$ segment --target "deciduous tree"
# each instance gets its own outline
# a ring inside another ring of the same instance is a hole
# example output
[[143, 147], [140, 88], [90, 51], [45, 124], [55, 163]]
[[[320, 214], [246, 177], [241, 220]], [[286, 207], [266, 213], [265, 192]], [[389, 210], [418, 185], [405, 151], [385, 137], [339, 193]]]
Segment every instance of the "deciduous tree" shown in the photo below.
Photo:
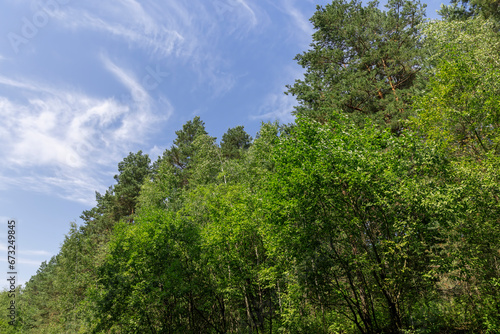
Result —
[[493, 28], [493, 22], [479, 18], [474, 18], [463, 21], [437, 22], [429, 23], [425, 29], [427, 45], [434, 55], [430, 60], [430, 81], [424, 94], [416, 98], [415, 107], [417, 112], [416, 125], [432, 140], [438, 140], [445, 143], [457, 153], [480, 158], [488, 153], [500, 154], [500, 36]]

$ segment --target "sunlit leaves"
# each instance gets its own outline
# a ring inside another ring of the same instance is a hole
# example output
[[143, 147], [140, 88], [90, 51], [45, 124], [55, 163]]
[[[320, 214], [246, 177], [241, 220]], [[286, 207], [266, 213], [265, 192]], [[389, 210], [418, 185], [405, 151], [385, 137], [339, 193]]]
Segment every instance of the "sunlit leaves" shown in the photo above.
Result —
[[441, 154], [422, 143], [418, 137], [407, 131], [396, 138], [369, 125], [363, 129], [338, 123], [321, 125], [313, 121], [299, 119], [296, 130], [291, 136], [282, 139], [277, 146], [274, 154], [276, 173], [272, 176], [266, 201], [269, 205], [268, 234], [271, 250], [290, 263], [295, 263], [289, 269], [297, 275], [298, 282], [311, 304], [319, 308], [331, 308], [332, 315], [343, 309], [338, 315], [350, 320], [363, 332], [379, 331], [386, 326], [395, 330], [404, 326], [406, 314], [411, 311], [411, 300], [431, 289], [436, 276], [426, 277], [422, 274], [433, 270], [433, 261], [439, 259], [439, 244], [444, 237], [443, 230], [453, 221], [454, 193], [444, 183], [448, 176], [447, 161]]
[[434, 64], [426, 93], [417, 99], [415, 107], [418, 115], [414, 123], [433, 141], [440, 141], [449, 147], [453, 152], [479, 158], [490, 152], [496, 154], [500, 153], [500, 38], [493, 28], [492, 22], [478, 18], [465, 21], [441, 22], [435, 22], [426, 26], [427, 42], [434, 53], [434, 57], [428, 61]]

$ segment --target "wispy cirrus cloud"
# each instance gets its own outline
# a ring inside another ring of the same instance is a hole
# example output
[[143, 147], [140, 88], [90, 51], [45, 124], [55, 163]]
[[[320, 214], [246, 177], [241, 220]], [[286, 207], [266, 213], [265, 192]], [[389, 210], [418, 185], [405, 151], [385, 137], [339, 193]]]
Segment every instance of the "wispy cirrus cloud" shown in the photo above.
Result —
[[[121, 39], [126, 42], [145, 49], [162, 57], [173, 55], [189, 56], [213, 44], [212, 42], [220, 37], [216, 35], [210, 36], [211, 31], [218, 30], [217, 34], [222, 32], [215, 28], [214, 22], [220, 22], [230, 20], [231, 24], [225, 24], [222, 33], [231, 33], [239, 29], [247, 30], [257, 26], [259, 20], [253, 5], [244, 0], [219, 0], [209, 3], [199, 0], [194, 0], [187, 5], [175, 0], [168, 0], [161, 3], [152, 0], [140, 2], [132, 0], [101, 2], [89, 0], [83, 3], [61, 6], [50, 12], [51, 16], [64, 26], [76, 30], [91, 30], [103, 32]], [[204, 35], [203, 40], [198, 37]]]
[[[26, 270], [34, 271], [35, 268], [39, 267], [42, 262], [52, 255], [50, 252], [42, 249], [37, 249], [19, 248], [19, 244], [17, 242], [13, 245], [8, 244], [7, 233], [0, 233], [0, 253], [4, 255], [0, 257], [0, 262], [6, 269], [8, 260], [6, 252], [14, 250], [12, 246], [15, 246], [15, 254], [8, 254], [14, 256], [16, 268], [15, 269], [18, 274], [16, 284], [25, 284], [29, 275], [24, 274]], [[7, 231], [7, 221], [13, 218], [11, 217], [0, 216], [0, 231]], [[3, 284], [0, 284], [0, 290], [4, 290], [9, 288], [7, 281], [2, 280]]]
[[[160, 89], [154, 92], [154, 98], [131, 68], [120, 64], [132, 65], [128, 54], [107, 48], [107, 43], [100, 48], [96, 46], [97, 57], [107, 76], [111, 75], [128, 93], [121, 97], [110, 96], [96, 97], [78, 88], [72, 89], [72, 85], [79, 87], [78, 79], [61, 84], [53, 85], [39, 79], [0, 74], [0, 112], [4, 121], [0, 125], [0, 156], [8, 163], [0, 167], [0, 185], [3, 189], [14, 186], [29, 190], [56, 194], [67, 199], [92, 204], [95, 189], [100, 189], [110, 181], [103, 181], [115, 172], [116, 164], [135, 145], [141, 144], [154, 127], [158, 129], [158, 121], [171, 117], [173, 107]], [[220, 39], [236, 32], [247, 34], [259, 24], [259, 7], [247, 0], [221, 0], [209, 3], [199, 0], [189, 5], [173, 0], [159, 1], [114, 0], [103, 2], [91, 0], [85, 2], [72, 2], [58, 6], [45, 6], [42, 11], [51, 17], [45, 35], [64, 27], [64, 34], [99, 33], [96, 37], [119, 42], [121, 51], [124, 45], [156, 62], [169, 64], [173, 60], [191, 71], [191, 76], [198, 77], [197, 87], [211, 87], [213, 97], [228, 93], [237, 82], [223, 51], [218, 45]], [[42, 48], [33, 38], [30, 42], [34, 48]], [[41, 2], [33, 6], [33, 10], [39, 10]], [[15, 91], [15, 96], [9, 93]]]
[[252, 26], [253, 26], [257, 25], [258, 21], [257, 15], [256, 14], [249, 4], [243, 0], [236, 0], [233, 2], [235, 2], [240, 5], [246, 11], [248, 16], [249, 16], [249, 21]]
[[307, 18], [299, 8], [295, 6], [295, 0], [283, 0], [283, 10], [292, 18], [294, 23], [296, 27], [299, 27], [306, 37], [310, 38], [310, 37], [314, 32], [313, 26], [309, 20], [309, 16]]
[[231, 65], [227, 59], [227, 51], [220, 47], [221, 41], [230, 37], [242, 40], [254, 31], [262, 31], [265, 14], [256, 4], [246, 0], [219, 0], [211, 2], [193, 0], [188, 4], [173, 0], [159, 1], [149, 0], [139, 2], [134, 0], [101, 2], [90, 0], [83, 3], [71, 3], [66, 6], [61, 6], [49, 14], [60, 25], [76, 34], [82, 32], [100, 32], [99, 39], [103, 36], [128, 45], [131, 49], [146, 52], [148, 58], [159, 60], [172, 60], [187, 66], [186, 70], [193, 71], [198, 77], [197, 86], [205, 86], [208, 82], [217, 96], [228, 92], [234, 85], [235, 79], [231, 72], [220, 70]]
[[257, 119], [278, 120], [284, 123], [289, 123], [295, 121], [295, 116], [292, 115], [293, 110], [298, 104], [296, 97], [291, 94], [285, 94], [287, 84], [292, 83], [297, 79], [303, 78], [304, 69], [298, 67], [298, 66], [289, 65], [283, 67], [282, 77], [274, 83], [275, 88], [273, 89], [271, 93], [267, 94], [263, 100], [257, 114], [251, 115], [250, 119]]
[[67, 27], [77, 30], [90, 30], [107, 33], [112, 36], [122, 39], [129, 44], [143, 48], [150, 52], [155, 53], [161, 56], [167, 56], [180, 47], [179, 45], [183, 43], [184, 38], [179, 32], [161, 25], [154, 24], [154, 20], [148, 22], [147, 18], [142, 18], [138, 21], [135, 15], [136, 22], [124, 22], [121, 20], [114, 20], [109, 18], [101, 17], [85, 9], [65, 8], [53, 13], [53, 16], [60, 21]]
[[[17, 266], [19, 266], [19, 264], [32, 266], [39, 267], [43, 261], [46, 261], [45, 257], [44, 259], [37, 260], [35, 259], [28, 259], [24, 257], [21, 257], [23, 253], [24, 252], [20, 252], [19, 255], [20, 256], [16, 261]], [[1, 259], [0, 257], [0, 263], [7, 263], [7, 259], [6, 257], [2, 257]], [[19, 281], [16, 283], [20, 284], [24, 284], [26, 281], [22, 282], [24, 281], [19, 282]]]
[[133, 147], [146, 141], [154, 126], [170, 117], [173, 109], [167, 99], [153, 100], [147, 91], [130, 72], [112, 62], [108, 58], [103, 58], [103, 64], [129, 92], [123, 100], [114, 97], [104, 98], [96, 98], [77, 92], [27, 80], [16, 80], [0, 76], [0, 85], [18, 88], [23, 98], [14, 100], [0, 95], [0, 113], [3, 121], [0, 127], [0, 156], [5, 163], [0, 166], [0, 183], [5, 187], [21, 187], [28, 190], [56, 194], [69, 200], [92, 204], [95, 190], [103, 189], [104, 179], [114, 172], [116, 164]]
[[[26, 249], [28, 250], [23, 249], [19, 255], [23, 257], [29, 256], [30, 257], [34, 257], [38, 256], [45, 257], [53, 255], [49, 252], [44, 250], [32, 250]], [[0, 252], [6, 252], [8, 249], [7, 245], [2, 243], [0, 243]], [[3, 261], [3, 256], [2, 259]]]
[[270, 93], [265, 99], [260, 109], [258, 114], [250, 116], [251, 119], [261, 119], [273, 121], [278, 120], [283, 123], [289, 123], [293, 122], [295, 118], [292, 114], [294, 108], [297, 104], [295, 97], [281, 93]]

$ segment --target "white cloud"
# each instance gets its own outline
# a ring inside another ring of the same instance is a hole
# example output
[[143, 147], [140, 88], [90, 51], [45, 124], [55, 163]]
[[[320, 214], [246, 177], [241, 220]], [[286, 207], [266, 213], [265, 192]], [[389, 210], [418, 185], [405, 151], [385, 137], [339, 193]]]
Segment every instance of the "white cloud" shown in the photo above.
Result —
[[153, 146], [153, 147], [149, 149], [147, 153], [152, 161], [155, 161], [157, 158], [162, 156], [164, 151], [165, 151], [165, 148], [160, 147], [156, 145]]
[[294, 107], [297, 103], [296, 99], [290, 95], [286, 95], [283, 93], [274, 93], [268, 95], [259, 111], [259, 115], [252, 115], [251, 119], [278, 120], [282, 123], [288, 123], [293, 122], [295, 118], [291, 113]]
[[53, 254], [49, 252], [44, 250], [22, 250], [21, 248], [20, 255], [21, 257], [26, 256], [41, 256], [45, 257], [50, 256]]
[[117, 0], [104, 2], [92, 1], [87, 1], [84, 3], [71, 3], [67, 5], [54, 8], [45, 8], [44, 11], [48, 12], [52, 18], [56, 20], [67, 28], [78, 30], [92, 30], [106, 33], [112, 36], [120, 38], [131, 44], [144, 48], [164, 56], [170, 55], [174, 49], [178, 48], [178, 44], [183, 42], [184, 38], [175, 28], [174, 25], [166, 25], [161, 21], [156, 19], [138, 2], [134, 0]]
[[258, 21], [257, 17], [255, 13], [247, 3], [243, 0], [236, 0], [236, 2], [242, 6], [247, 12], [249, 15], [251, 24], [253, 26], [257, 25]]
[[[14, 100], [0, 96], [0, 113], [2, 117], [0, 128], [0, 157], [4, 163], [0, 167], [0, 182], [4, 188], [13, 187], [21, 187], [26, 190], [56, 194], [70, 200], [93, 204], [95, 191], [106, 189], [104, 180], [114, 173], [117, 163], [134, 145], [143, 144], [154, 127], [158, 127], [158, 122], [167, 120], [173, 110], [168, 100], [164, 97], [157, 101], [153, 101], [147, 91], [129, 72], [108, 60], [103, 58], [103, 64], [130, 92], [123, 101], [112, 98], [95, 98], [79, 93], [25, 80], [14, 80], [0, 76], [0, 84], [7, 86], [19, 88], [26, 98], [25, 100]], [[162, 109], [163, 115], [156, 111]]]
[[[20, 249], [16, 246], [16, 250], [15, 259], [17, 276], [16, 285], [23, 285], [27, 282], [25, 272], [29, 270], [34, 270], [40, 266], [42, 262], [52, 255], [49, 251], [41, 250]], [[0, 253], [4, 255], [0, 257], [0, 263], [7, 264], [7, 252], [8, 250], [6, 236], [0, 241]], [[0, 285], [0, 290], [8, 290], [9, 287], [6, 281], [3, 285]], [[6, 224], [7, 217], [0, 217], [0, 224], [1, 226], [5, 219]], [[31, 267], [32, 269], [27, 269]]]
[[[18, 258], [17, 260], [16, 258], [16, 264], [24, 264], [39, 267], [44, 260], [34, 260]], [[7, 258], [0, 258], [0, 262], [2, 262], [7, 263]], [[20, 283], [18, 284], [22, 284], [24, 283]]]
[[304, 34], [308, 38], [310, 38], [314, 32], [313, 25], [309, 22], [309, 18], [305, 16], [300, 9], [294, 6], [294, 0], [283, 0], [283, 10], [292, 18], [296, 25]]
[[[18, 261], [19, 264], [24, 264], [33, 266], [38, 267], [40, 266], [43, 261], [47, 261], [45, 260], [36, 260], [24, 259], [20, 258]], [[22, 282], [18, 283], [21, 284], [25, 284]]]
[[278, 77], [280, 78], [275, 84], [275, 89], [265, 97], [257, 114], [250, 117], [251, 119], [277, 120], [284, 123], [294, 122], [295, 118], [292, 114], [293, 108], [299, 104], [295, 97], [291, 94], [286, 95], [284, 92], [286, 89], [286, 83], [292, 83], [296, 80], [303, 77], [304, 73], [304, 69], [293, 65], [288, 65], [283, 67], [282, 74]]
[[262, 23], [258, 16], [265, 16], [257, 5], [244, 0], [218, 0], [211, 2], [194, 0], [187, 4], [174, 0], [157, 1], [151, 0], [139, 2], [135, 0], [117, 0], [105, 2], [90, 0], [83, 3], [71, 3], [50, 13], [59, 24], [76, 31], [96, 31], [125, 42], [133, 49], [139, 48], [147, 52], [148, 56], [163, 59], [174, 56], [178, 61], [191, 67], [200, 77], [198, 84], [205, 87], [207, 83], [214, 89], [214, 95], [223, 94], [232, 88], [235, 80], [231, 74], [222, 69], [227, 65], [227, 53], [219, 47], [220, 41], [230, 36], [241, 40], [254, 30], [261, 31]]
[[[49, 252], [44, 250], [22, 250], [24, 249], [20, 250], [17, 257], [19, 258], [27, 256], [42, 256], [44, 257], [53, 255]], [[7, 244], [0, 243], [0, 251], [5, 253], [8, 249], [9, 248], [5, 245]], [[2, 259], [3, 261], [3, 256]]]
[[131, 73], [129, 73], [125, 70], [114, 63], [107, 57], [103, 55], [101, 58], [106, 69], [112, 73], [131, 93], [133, 99], [137, 101], [143, 105], [143, 102], [147, 104], [146, 108], [149, 106], [150, 98], [146, 90]]
[[67, 12], [61, 13], [57, 16], [66, 22], [71, 27], [77, 29], [87, 29], [103, 31], [115, 36], [122, 38], [130, 43], [136, 44], [147, 49], [158, 53], [164, 57], [172, 53], [178, 43], [182, 42], [183, 38], [178, 32], [169, 30], [161, 26], [152, 28], [146, 26], [131, 28], [120, 23], [110, 22], [98, 17], [86, 11], [82, 11], [68, 10]]
[[6, 77], [0, 76], [0, 84], [1, 84], [18, 88], [20, 88], [38, 91], [43, 91], [43, 88], [34, 86], [33, 84], [26, 82], [20, 82]]

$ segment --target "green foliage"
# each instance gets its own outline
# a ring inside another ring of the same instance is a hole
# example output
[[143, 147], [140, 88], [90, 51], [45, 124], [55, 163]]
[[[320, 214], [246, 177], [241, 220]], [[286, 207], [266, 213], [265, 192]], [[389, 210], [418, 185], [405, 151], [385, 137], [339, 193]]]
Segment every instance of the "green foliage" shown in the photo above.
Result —
[[144, 208], [152, 207], [156, 208], [173, 209], [177, 208], [177, 202], [179, 202], [182, 193], [183, 185], [183, 180], [178, 176], [179, 169], [166, 160], [160, 160], [159, 162], [155, 162], [155, 171], [151, 179], [144, 182], [141, 189], [138, 199], [138, 214]]
[[446, 159], [436, 151], [421, 144], [416, 136], [405, 132], [397, 139], [370, 126], [360, 131], [355, 127], [332, 123], [324, 126], [300, 119], [294, 135], [281, 141], [275, 151], [276, 167], [265, 202], [270, 204], [268, 236], [273, 247], [287, 263], [293, 264], [288, 270], [301, 290], [300, 298], [308, 298], [308, 306], [324, 313], [323, 326], [328, 329], [327, 314], [335, 314], [349, 320], [363, 333], [386, 331], [395, 332], [407, 325], [414, 298], [430, 297], [433, 286], [443, 238], [442, 231], [448, 228], [453, 220], [453, 192], [446, 187], [447, 165]]
[[109, 245], [109, 253], [99, 272], [99, 284], [94, 288], [89, 302], [95, 310], [93, 331], [143, 332], [186, 331], [191, 333], [208, 332], [238, 332], [243, 328], [260, 331], [273, 323], [272, 301], [273, 290], [267, 287], [265, 279], [258, 275], [266, 258], [258, 228], [254, 200], [248, 188], [230, 184], [245, 177], [244, 166], [248, 164], [262, 165], [263, 150], [269, 155], [269, 142], [276, 141], [276, 126], [264, 126], [262, 133], [256, 141], [261, 150], [252, 150], [248, 155], [241, 151], [237, 158], [222, 157], [221, 150], [215, 143], [214, 138], [202, 133], [195, 136], [190, 144], [190, 159], [184, 168], [189, 168], [189, 178], [186, 185], [183, 180], [185, 175], [179, 174], [179, 167], [164, 158], [156, 166], [156, 170], [152, 178], [144, 183], [138, 202], [139, 206], [133, 225], [122, 224], [118, 226]]
[[201, 249], [203, 256], [203, 262], [211, 279], [212, 283], [224, 304], [224, 328], [230, 332], [237, 332], [244, 330], [259, 332], [272, 328], [272, 324], [275, 319], [274, 309], [275, 305], [273, 284], [266, 275], [267, 263], [267, 257], [260, 231], [261, 214], [259, 208], [259, 203], [249, 189], [243, 186], [222, 184], [218, 186], [200, 187], [190, 195], [189, 200], [182, 211], [201, 227], [202, 239]]
[[[466, 9], [449, 8], [448, 21], [422, 24], [423, 8], [418, 2], [390, 0], [384, 13], [375, 1], [364, 6], [358, 1], [335, 0], [318, 10], [311, 20], [317, 30], [310, 50], [296, 57], [307, 73], [287, 90], [299, 99], [296, 124], [263, 123], [254, 141], [240, 126], [227, 130], [219, 147], [198, 116], [178, 130], [173, 145], [152, 165], [147, 155], [130, 153], [118, 166], [117, 183], [102, 194], [96, 193], [96, 207], [82, 212], [83, 225], [72, 224], [58, 255], [43, 265], [19, 293], [19, 324], [11, 328], [0, 318], [1, 333], [438, 333], [497, 333], [500, 329], [500, 226], [499, 87], [500, 43], [495, 21], [482, 19], [493, 15], [484, 0], [465, 1]], [[402, 122], [412, 110], [418, 113], [409, 123]], [[8, 301], [5, 291], [0, 293], [0, 305]], [[396, 137], [388, 129], [397, 130]]]
[[63, 331], [63, 327], [60, 320], [62, 311], [59, 304], [61, 293], [57, 288], [55, 280], [56, 276], [58, 256], [53, 256], [49, 262], [43, 262], [38, 270], [36, 275], [31, 278], [23, 289], [19, 303], [19, 309], [23, 315], [21, 323], [23, 332], [46, 333], [59, 333]]
[[284, 129], [276, 122], [272, 123], [262, 123], [261, 127], [248, 153], [248, 163], [245, 165], [249, 167], [249, 180], [259, 180], [266, 174], [274, 170], [274, 162], [272, 159], [272, 149], [279, 141], [280, 136]]
[[465, 20], [474, 17], [481, 17], [487, 19], [491, 18], [498, 22], [500, 19], [500, 13], [499, 2], [495, 0], [451, 0], [451, 5], [446, 5], [442, 4], [439, 13], [445, 21]]
[[436, 65], [432, 68], [432, 74], [425, 94], [416, 99], [415, 108], [419, 112], [415, 123], [427, 135], [430, 140], [441, 141], [458, 154], [465, 154], [470, 156], [481, 157], [490, 152], [496, 154], [500, 152], [500, 36], [492, 29], [492, 22], [478, 18], [465, 21], [443, 22], [433, 22], [426, 27], [427, 42], [435, 56], [428, 61]]
[[193, 332], [207, 324], [197, 315], [195, 300], [206, 291], [199, 289], [205, 285], [198, 281], [204, 278], [196, 276], [192, 264], [199, 256], [198, 227], [185, 220], [176, 220], [174, 215], [163, 210], [150, 210], [141, 212], [135, 225], [122, 224], [117, 227], [114, 238], [110, 243], [109, 255], [100, 270], [98, 285], [92, 293], [97, 321], [94, 325], [94, 332], [109, 330], [124, 333], [151, 332], [181, 332], [189, 329]]
[[500, 300], [499, 275], [500, 159], [490, 152], [481, 160], [458, 159], [435, 142], [422, 140], [420, 134], [404, 130], [396, 137], [369, 122], [361, 129], [346, 117], [338, 122], [321, 123], [300, 117], [293, 127], [264, 122], [253, 144], [236, 158], [224, 157], [214, 138], [201, 132], [189, 143], [190, 157], [184, 171], [167, 159], [162, 159], [134, 197], [137, 204], [131, 221], [127, 215], [119, 223], [115, 217], [119, 203], [113, 187], [103, 196], [97, 194], [98, 206], [84, 213], [85, 223], [80, 227], [73, 224], [57, 256], [49, 264], [44, 264], [22, 291], [20, 326], [28, 333], [166, 333], [246, 333], [428, 333], [464, 330], [479, 332], [497, 332]]
[[244, 126], [236, 126], [238, 127], [228, 129], [228, 131], [223, 135], [222, 140], [220, 145], [222, 154], [225, 158], [232, 159], [241, 157], [241, 150], [245, 150], [249, 148], [252, 140], [252, 137], [244, 131]]
[[[6, 290], [0, 291], [0, 305], [2, 312], [0, 319], [0, 332], [6, 334], [12, 334], [21, 333], [22, 319], [23, 315], [20, 309], [19, 304], [19, 298], [21, 290], [20, 285], [16, 290], [15, 294], [17, 298], [13, 299], [10, 290]], [[13, 301], [15, 302], [16, 314], [16, 321], [11, 325], [12, 319], [10, 316], [9, 308], [12, 304], [10, 303]]]
[[500, 238], [500, 172], [500, 159], [496, 156], [490, 155], [480, 162], [463, 160], [456, 163], [456, 173], [462, 184], [462, 195], [465, 199], [464, 208], [460, 211], [461, 219], [460, 223], [449, 235], [449, 251], [455, 259], [450, 270], [450, 277], [457, 286], [453, 294], [466, 316], [466, 324], [473, 329], [486, 328], [488, 333], [493, 333], [497, 331], [500, 325], [500, 288], [498, 280], [500, 276], [500, 254], [499, 250]]
[[136, 154], [130, 153], [118, 166], [119, 174], [114, 177], [118, 183], [103, 195], [96, 193], [97, 206], [82, 213], [83, 225], [79, 227], [73, 223], [61, 247], [59, 254], [48, 263], [43, 263], [36, 275], [27, 283], [20, 300], [20, 308], [24, 315], [21, 323], [24, 331], [36, 333], [88, 332], [87, 322], [93, 318], [87, 300], [87, 293], [97, 276], [96, 268], [103, 262], [107, 247], [107, 243], [115, 225], [121, 218], [129, 220], [134, 211], [139, 190], [144, 180], [148, 180], [151, 174], [149, 157], [140, 151]]
[[141, 150], [135, 154], [131, 153], [121, 162], [118, 165], [119, 174], [114, 176], [117, 183], [114, 187], [114, 193], [117, 199], [117, 203], [118, 217], [123, 217], [133, 214], [140, 188], [146, 178], [147, 179], [151, 174], [151, 162], [147, 154], [143, 155]]
[[365, 7], [358, 1], [335, 0], [331, 4], [318, 8], [311, 21], [317, 30], [313, 36], [313, 43], [310, 50], [298, 55], [295, 60], [306, 69], [304, 80], [297, 80], [293, 86], [288, 86], [288, 92], [296, 96], [300, 103], [295, 112], [296, 115], [303, 115], [321, 122], [331, 119], [335, 119], [338, 112], [349, 114], [357, 123], [363, 123], [366, 117], [370, 117], [380, 124], [391, 127], [395, 130], [400, 128], [399, 121], [406, 118], [410, 111], [409, 103], [421, 64], [421, 39], [418, 27], [423, 20], [424, 8], [419, 2], [396, 0], [388, 1], [387, 12], [378, 9], [378, 2], [372, 1]]
[[215, 142], [216, 139], [207, 135], [200, 135], [193, 141], [194, 153], [191, 162], [192, 169], [189, 184], [191, 188], [195, 188], [197, 186], [217, 182], [226, 182], [226, 178], [224, 174], [220, 180], [216, 181], [219, 174], [224, 172], [224, 163], [221, 150]]
[[198, 135], [206, 135], [207, 133], [205, 129], [204, 122], [197, 116], [192, 120], [183, 125], [183, 129], [175, 132], [177, 136], [172, 147], [164, 152], [162, 157], [154, 164], [157, 166], [163, 162], [168, 163], [177, 168], [177, 173], [182, 180], [182, 185], [185, 186], [188, 184], [190, 165], [190, 161], [193, 157], [195, 150], [193, 143]]

